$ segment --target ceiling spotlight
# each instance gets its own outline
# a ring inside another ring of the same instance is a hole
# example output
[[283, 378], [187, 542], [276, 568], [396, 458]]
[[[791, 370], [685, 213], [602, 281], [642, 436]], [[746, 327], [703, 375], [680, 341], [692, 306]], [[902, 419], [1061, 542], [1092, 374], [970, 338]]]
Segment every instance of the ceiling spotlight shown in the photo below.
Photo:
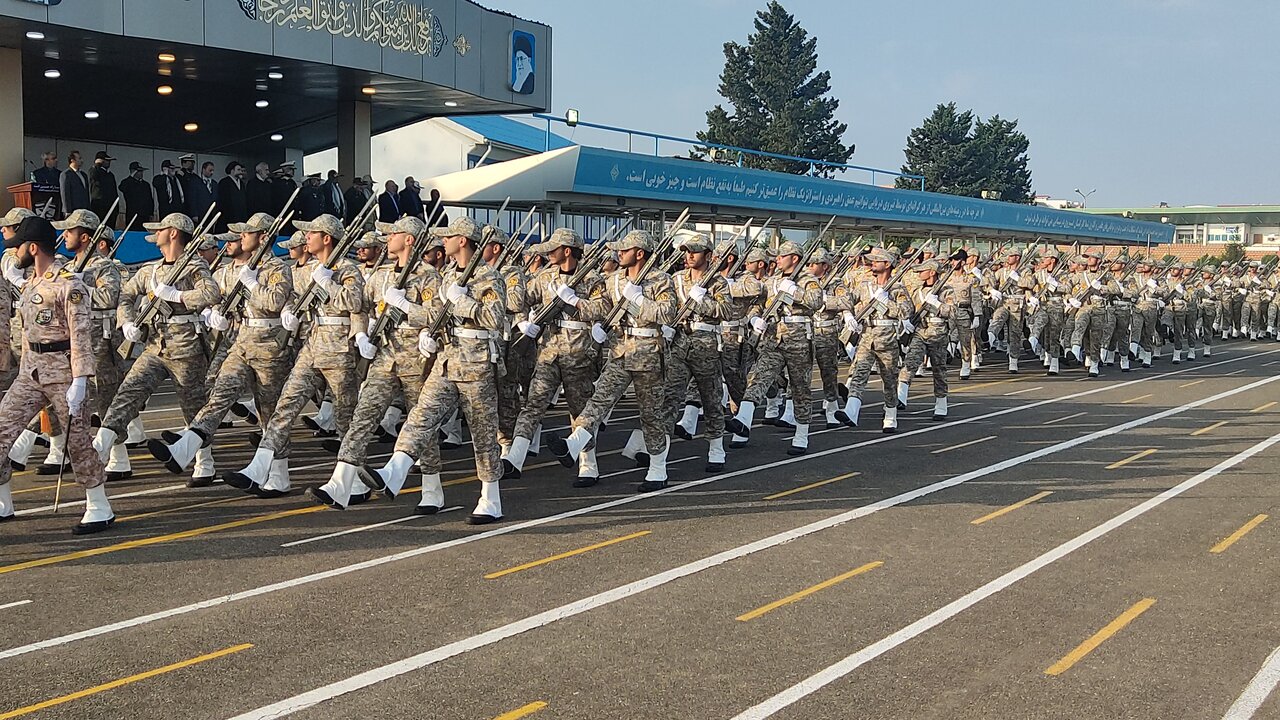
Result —
[[282, 73], [278, 71], [272, 71], [267, 73], [267, 77], [271, 80], [282, 80], [284, 77]]
[[451, 108], [458, 107], [459, 103], [455, 101], [449, 100], [444, 102], [444, 105]]
[[173, 93], [173, 88], [168, 85], [162, 85], [157, 88], [157, 93], [163, 96], [167, 96]]
[[169, 53], [160, 53], [156, 58], [161, 62], [170, 63], [175, 62], [176, 58], [173, 54]]
[[96, 111], [87, 111], [83, 114], [85, 118], [90, 120], [97, 119], [100, 117], [99, 113]]
[[44, 33], [37, 31], [29, 31], [25, 33], [25, 37], [31, 40], [39, 41], [45, 39]]
[[61, 75], [60, 71], [56, 69], [49, 69], [44, 72], [44, 77], [51, 79], [58, 79]]
[[361, 91], [364, 95], [374, 95], [377, 91], [375, 87], [369, 86], [364, 86]]
[[266, 91], [268, 90], [268, 86], [264, 83], [260, 83], [255, 86], [256, 90], [261, 91]]
[[270, 136], [270, 140], [274, 142], [279, 142], [283, 140], [283, 134], [275, 133]]
[[269, 106], [269, 101], [264, 99], [260, 99], [255, 102], [255, 107], [260, 108], [265, 108]]
[[199, 128], [199, 124], [192, 122], [186, 123], [183, 127], [184, 130], [188, 132], [196, 132]]

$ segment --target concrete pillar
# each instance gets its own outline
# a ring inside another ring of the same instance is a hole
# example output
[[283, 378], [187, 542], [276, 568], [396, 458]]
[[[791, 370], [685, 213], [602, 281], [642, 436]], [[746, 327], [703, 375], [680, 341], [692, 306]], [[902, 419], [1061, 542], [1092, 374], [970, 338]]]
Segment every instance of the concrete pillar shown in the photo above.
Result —
[[354, 101], [339, 101], [337, 115], [337, 133], [338, 171], [344, 175], [343, 186], [349, 186], [354, 178], [371, 173], [371, 106], [368, 102]]
[[0, 212], [5, 212], [13, 206], [13, 197], [2, 188], [22, 182], [27, 179], [24, 160], [24, 137], [22, 60], [21, 49], [0, 48], [0, 98], [5, 98], [0, 103], [0, 197]]

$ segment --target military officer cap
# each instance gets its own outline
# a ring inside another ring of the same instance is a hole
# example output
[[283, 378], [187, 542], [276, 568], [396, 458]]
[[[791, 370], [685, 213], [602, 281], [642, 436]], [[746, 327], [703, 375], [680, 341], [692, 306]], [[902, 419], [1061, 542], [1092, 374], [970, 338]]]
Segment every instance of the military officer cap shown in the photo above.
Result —
[[240, 223], [231, 223], [227, 226], [230, 231], [235, 233], [256, 232], [265, 232], [274, 224], [275, 220], [272, 216], [266, 213], [260, 212], [251, 216], [246, 222]]
[[33, 212], [27, 208], [15, 207], [6, 213], [0, 221], [0, 227], [11, 227], [19, 225], [26, 218], [36, 216]]
[[479, 242], [480, 236], [480, 227], [475, 221], [468, 217], [463, 216], [455, 219], [446, 227], [436, 227], [432, 228], [431, 232], [433, 236], [440, 238], [459, 236], [464, 237], [474, 242]]
[[296, 231], [287, 239], [278, 243], [279, 247], [288, 250], [299, 246], [305, 243], [305, 233], [300, 230]]
[[735, 241], [730, 240], [726, 240], [721, 242], [716, 246], [714, 254], [720, 258], [726, 258], [729, 256], [740, 257], [740, 251]]
[[55, 221], [50, 224], [57, 230], [63, 231], [75, 228], [82, 228], [91, 231], [95, 231], [101, 224], [100, 218], [96, 214], [89, 210], [85, 209], [76, 209], [62, 221]]
[[384, 236], [388, 236], [395, 233], [407, 233], [416, 237], [424, 233], [427, 228], [426, 224], [421, 218], [414, 216], [406, 216], [397, 220], [393, 223], [375, 222], [375, 228], [377, 232]]
[[917, 272], [924, 272], [928, 271], [939, 272], [939, 264], [936, 260], [930, 259], [921, 262], [913, 268]]
[[620, 240], [609, 243], [607, 248], [620, 252], [631, 249], [640, 249], [648, 252], [652, 252], [655, 246], [653, 237], [648, 231], [636, 229], [629, 232]]
[[712, 244], [709, 237], [701, 233], [695, 233], [685, 237], [681, 249], [685, 252], [709, 252], [712, 248]]
[[498, 226], [490, 225], [485, 225], [481, 230], [481, 236], [484, 243], [496, 243], [505, 246], [510, 240], [508, 234]]
[[196, 156], [193, 154], [184, 154], [179, 157], [179, 162], [194, 161]]
[[872, 249], [867, 255], [868, 260], [871, 262], [886, 262], [890, 263], [894, 262], [894, 257], [887, 249], [878, 247]]
[[295, 221], [293, 225], [304, 232], [311, 232], [309, 231], [321, 232], [328, 235], [336, 241], [342, 240], [345, 236], [345, 230], [340, 220], [334, 216], [329, 214], [323, 214], [311, 221]]
[[778, 248], [776, 254], [779, 257], [787, 255], [803, 256], [804, 252], [803, 248], [798, 244], [792, 241], [784, 241]]
[[583, 239], [576, 230], [566, 227], [562, 227], [555, 230], [546, 241], [534, 245], [529, 248], [529, 252], [536, 254], [545, 254], [559, 247], [567, 247], [581, 249], [585, 247]]
[[970, 255], [964, 248], [960, 248], [951, 253], [948, 260], [957, 261], [966, 261]]
[[752, 248], [748, 253], [745, 260], [745, 263], [765, 262], [767, 263], [770, 259], [767, 253], [762, 248]]
[[32, 214], [20, 222], [13, 236], [4, 241], [4, 248], [15, 248], [25, 243], [36, 243], [50, 253], [54, 252], [57, 242], [57, 234], [51, 223], [45, 219]]
[[808, 261], [811, 264], [825, 264], [830, 265], [832, 262], [832, 257], [830, 252], [822, 247], [813, 252]]

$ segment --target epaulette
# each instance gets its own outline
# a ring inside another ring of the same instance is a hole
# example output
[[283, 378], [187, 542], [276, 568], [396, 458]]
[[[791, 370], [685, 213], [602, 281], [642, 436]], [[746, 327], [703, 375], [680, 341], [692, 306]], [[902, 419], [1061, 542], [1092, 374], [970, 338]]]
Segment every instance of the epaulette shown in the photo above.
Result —
[[64, 268], [59, 270], [59, 277], [63, 279], [75, 279], [75, 274]]

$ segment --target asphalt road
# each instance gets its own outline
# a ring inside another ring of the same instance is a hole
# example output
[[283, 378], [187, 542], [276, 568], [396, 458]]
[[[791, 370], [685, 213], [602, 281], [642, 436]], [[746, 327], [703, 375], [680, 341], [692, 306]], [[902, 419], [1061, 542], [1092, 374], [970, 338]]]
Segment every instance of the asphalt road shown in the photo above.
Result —
[[[50, 511], [53, 481], [25, 472], [13, 478], [20, 520], [0, 526], [0, 717], [101, 718], [634, 718], [1280, 718], [1280, 617], [1280, 525], [1276, 463], [1280, 458], [1280, 344], [1231, 342], [1206, 359], [1089, 380], [1077, 369], [1051, 379], [1034, 370], [1010, 377], [998, 363], [953, 386], [951, 419], [932, 423], [928, 381], [918, 381], [897, 435], [882, 435], [875, 402], [863, 412], [863, 428], [814, 432], [807, 457], [788, 457], [789, 434], [763, 426], [719, 475], [703, 472], [703, 442], [676, 442], [671, 453], [673, 487], [659, 494], [635, 494], [642, 471], [616, 453], [634, 423], [634, 404], [621, 405], [601, 444], [602, 483], [585, 491], [569, 487], [573, 475], [545, 452], [502, 489], [506, 522], [480, 529], [462, 523], [479, 494], [467, 449], [445, 453], [448, 513], [431, 518], [411, 517], [414, 494], [336, 512], [312, 504], [298, 493], [276, 500], [257, 500], [222, 486], [191, 490], [139, 450], [134, 452], [134, 478], [111, 487], [118, 523], [111, 532], [83, 539], [70, 536], [83, 495], [72, 485], [57, 516]], [[294, 488], [324, 481], [333, 461], [299, 426], [294, 453]], [[242, 425], [219, 433], [214, 452], [222, 470], [242, 466], [252, 454]], [[144, 417], [150, 434], [182, 424], [170, 395], [158, 395]]]

